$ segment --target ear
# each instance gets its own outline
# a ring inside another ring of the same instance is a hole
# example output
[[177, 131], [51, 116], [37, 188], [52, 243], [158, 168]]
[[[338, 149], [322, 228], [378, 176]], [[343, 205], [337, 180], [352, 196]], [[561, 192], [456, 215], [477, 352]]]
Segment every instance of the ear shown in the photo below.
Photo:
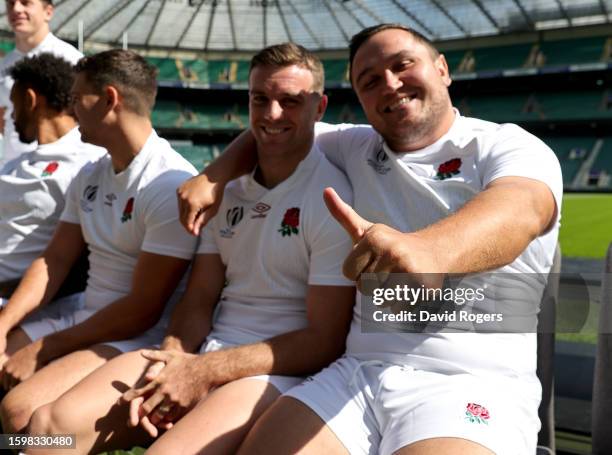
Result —
[[316, 121], [320, 121], [322, 119], [327, 107], [328, 103], [328, 99], [326, 95], [321, 95], [318, 106], [317, 107], [317, 114]]
[[447, 62], [444, 55], [440, 54], [434, 62], [435, 66], [441, 77], [444, 83], [447, 87], [451, 85], [452, 81], [449, 70]]
[[30, 111], [34, 111], [41, 103], [41, 99], [40, 98], [32, 88], [27, 88], [24, 95], [24, 99], [26, 108]]
[[47, 23], [51, 21], [52, 18], [54, 13], [54, 6], [45, 2], [44, 6], [43, 7], [44, 14], [44, 18]]
[[108, 111], [115, 110], [119, 104], [121, 97], [118, 91], [114, 86], [109, 85], [104, 88], [106, 99], [106, 106]]

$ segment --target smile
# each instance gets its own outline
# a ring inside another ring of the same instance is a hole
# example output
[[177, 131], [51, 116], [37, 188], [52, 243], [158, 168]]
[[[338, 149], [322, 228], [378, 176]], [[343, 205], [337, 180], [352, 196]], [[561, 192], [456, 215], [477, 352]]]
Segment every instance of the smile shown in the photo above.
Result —
[[401, 98], [385, 108], [383, 112], [389, 113], [399, 109], [400, 108], [416, 98], [416, 92], [415, 94], [409, 95]]
[[271, 135], [281, 134], [282, 133], [289, 130], [289, 128], [279, 128], [265, 127], [261, 127], [261, 128], [264, 132], [265, 133]]

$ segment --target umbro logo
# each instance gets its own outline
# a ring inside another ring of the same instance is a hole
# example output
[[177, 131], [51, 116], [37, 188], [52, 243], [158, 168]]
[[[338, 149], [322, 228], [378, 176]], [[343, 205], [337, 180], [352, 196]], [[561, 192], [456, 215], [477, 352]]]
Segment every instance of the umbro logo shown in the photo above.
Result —
[[261, 202], [258, 202], [251, 210], [256, 213], [250, 217], [253, 219], [256, 218], [264, 218], [267, 216], [267, 212], [272, 208], [269, 205]]

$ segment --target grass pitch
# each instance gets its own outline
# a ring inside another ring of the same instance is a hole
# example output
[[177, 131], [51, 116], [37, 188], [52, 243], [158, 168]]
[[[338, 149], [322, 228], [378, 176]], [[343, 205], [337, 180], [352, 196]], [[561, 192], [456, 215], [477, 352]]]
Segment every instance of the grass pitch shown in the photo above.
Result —
[[605, 257], [608, 246], [612, 241], [612, 194], [569, 194], [564, 195], [563, 199], [560, 238], [562, 253], [564, 257], [579, 257], [601, 259]]

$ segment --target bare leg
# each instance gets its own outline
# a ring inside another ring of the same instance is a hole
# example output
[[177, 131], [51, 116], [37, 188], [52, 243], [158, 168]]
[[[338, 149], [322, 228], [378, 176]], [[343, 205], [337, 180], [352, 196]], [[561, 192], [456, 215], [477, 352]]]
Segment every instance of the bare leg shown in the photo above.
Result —
[[34, 411], [41, 406], [53, 401], [90, 373], [102, 365], [108, 360], [120, 353], [117, 349], [107, 346], [95, 346], [89, 349], [75, 352], [58, 359], [52, 362], [37, 372], [30, 378], [12, 389], [4, 398], [0, 404], [0, 416], [5, 433], [15, 433], [24, 431]]
[[204, 399], [189, 413], [184, 417], [170, 430], [158, 439], [148, 451], [148, 455], [162, 455], [180, 453], [207, 454], [205, 455], [235, 453], [247, 433], [259, 416], [281, 395], [275, 387], [263, 381], [255, 379], [241, 379], [228, 384], [216, 390]]
[[432, 438], [413, 443], [395, 452], [396, 455], [493, 455], [493, 452], [479, 444], [465, 439], [457, 438]]
[[[150, 443], [151, 439], [140, 427], [132, 428], [127, 426], [129, 407], [126, 403], [117, 404], [120, 396], [140, 379], [150, 362], [140, 355], [140, 350], [117, 356], [93, 372], [55, 401], [36, 410], [32, 418], [29, 431], [33, 434], [75, 434], [77, 447], [64, 452], [55, 448], [47, 452], [57, 455], [64, 453], [73, 455], [83, 453], [95, 453]], [[40, 454], [46, 452], [32, 450], [27, 453]]]
[[307, 406], [298, 400], [290, 397], [282, 397], [263, 415], [249, 433], [239, 451], [239, 455], [257, 455], [311, 454], [315, 455], [326, 454], [347, 454], [348, 452], [332, 431], [325, 424], [320, 417]]

